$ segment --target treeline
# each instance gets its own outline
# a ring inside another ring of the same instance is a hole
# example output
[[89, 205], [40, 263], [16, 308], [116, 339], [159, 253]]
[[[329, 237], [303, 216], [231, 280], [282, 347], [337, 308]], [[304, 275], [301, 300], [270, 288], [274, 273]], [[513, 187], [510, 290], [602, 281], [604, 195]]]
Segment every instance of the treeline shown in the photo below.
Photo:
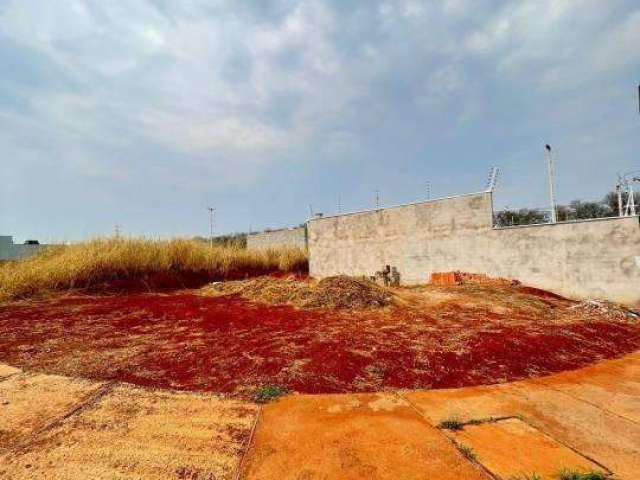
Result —
[[[557, 221], [566, 221], [619, 216], [617, 192], [610, 192], [600, 201], [591, 201], [575, 200], [566, 205], [557, 205]], [[496, 226], [505, 226], [524, 225], [546, 223], [550, 221], [550, 210], [524, 208], [516, 210], [505, 209], [494, 214], [494, 221]], [[623, 193], [623, 205], [625, 205], [627, 200], [626, 192]]]

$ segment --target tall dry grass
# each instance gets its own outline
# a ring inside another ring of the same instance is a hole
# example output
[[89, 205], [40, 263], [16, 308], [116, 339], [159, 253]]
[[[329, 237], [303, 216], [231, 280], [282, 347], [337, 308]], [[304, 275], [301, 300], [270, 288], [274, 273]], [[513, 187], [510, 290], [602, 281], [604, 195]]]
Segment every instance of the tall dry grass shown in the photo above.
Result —
[[109, 281], [133, 280], [156, 274], [173, 275], [196, 274], [209, 279], [235, 278], [279, 271], [286, 272], [305, 271], [307, 267], [307, 255], [303, 250], [291, 248], [264, 250], [249, 250], [234, 246], [210, 246], [201, 242], [177, 239], [167, 241], [130, 238], [104, 238], [76, 244], [49, 247], [33, 257], [0, 265], [0, 300], [26, 298], [46, 292], [76, 288], [90, 288]]

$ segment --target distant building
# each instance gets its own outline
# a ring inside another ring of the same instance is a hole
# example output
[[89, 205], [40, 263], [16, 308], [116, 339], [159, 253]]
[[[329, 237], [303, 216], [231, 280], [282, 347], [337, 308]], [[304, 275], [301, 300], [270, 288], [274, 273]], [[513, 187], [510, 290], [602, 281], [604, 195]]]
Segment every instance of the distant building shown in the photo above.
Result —
[[27, 257], [33, 255], [46, 246], [41, 244], [36, 240], [27, 240], [22, 244], [14, 244], [12, 236], [1, 235], [0, 238], [0, 261], [11, 260], [15, 260]]

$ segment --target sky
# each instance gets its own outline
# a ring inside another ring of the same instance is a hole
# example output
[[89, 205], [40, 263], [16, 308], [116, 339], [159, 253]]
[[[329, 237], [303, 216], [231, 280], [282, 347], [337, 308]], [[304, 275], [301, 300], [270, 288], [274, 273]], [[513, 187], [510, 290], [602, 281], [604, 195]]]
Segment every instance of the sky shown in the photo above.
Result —
[[434, 1], [314, 0], [188, 1], [158, 0], [84, 1], [0, 0], [0, 234], [14, 235], [16, 240], [71, 241], [113, 233], [116, 224], [125, 234], [158, 237], [208, 235], [208, 206], [216, 207], [215, 233], [290, 226], [304, 222], [311, 210], [327, 214], [373, 208], [377, 189], [382, 206], [425, 200], [428, 181], [432, 198], [484, 190], [490, 166], [501, 167], [494, 200], [496, 208], [539, 207], [547, 205], [544, 146], [550, 143], [555, 151], [557, 200], [598, 199], [614, 187], [616, 173], [640, 168], [640, 120], [637, 92], [640, 75], [640, 3], [636, 0], [456, 0]]

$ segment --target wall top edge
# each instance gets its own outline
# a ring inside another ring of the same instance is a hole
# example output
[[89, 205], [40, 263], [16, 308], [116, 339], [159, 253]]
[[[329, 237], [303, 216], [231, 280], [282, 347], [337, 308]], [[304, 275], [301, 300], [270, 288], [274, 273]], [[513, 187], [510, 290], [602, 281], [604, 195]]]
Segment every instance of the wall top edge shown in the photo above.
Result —
[[290, 231], [302, 230], [306, 227], [302, 226], [299, 226], [301, 227], [291, 227], [274, 229], [264, 230], [259, 232], [255, 232], [247, 233], [247, 236], [252, 236], [267, 235], [272, 233]]
[[541, 227], [552, 227], [558, 225], [572, 225], [586, 223], [613, 221], [626, 221], [635, 219], [636, 221], [640, 221], [640, 215], [634, 215], [636, 216], [616, 217], [607, 217], [587, 219], [574, 220], [551, 223], [543, 223], [523, 225], [505, 226], [494, 226], [493, 230], [508, 230]]
[[307, 222], [314, 222], [329, 219], [348, 216], [356, 215], [360, 214], [371, 213], [388, 210], [410, 206], [420, 205], [433, 203], [465, 197], [486, 195], [493, 193], [490, 191], [481, 191], [479, 192], [469, 193], [451, 196], [443, 197], [427, 200], [407, 203], [378, 208], [367, 209], [325, 216], [318, 218], [311, 218], [307, 219]]

